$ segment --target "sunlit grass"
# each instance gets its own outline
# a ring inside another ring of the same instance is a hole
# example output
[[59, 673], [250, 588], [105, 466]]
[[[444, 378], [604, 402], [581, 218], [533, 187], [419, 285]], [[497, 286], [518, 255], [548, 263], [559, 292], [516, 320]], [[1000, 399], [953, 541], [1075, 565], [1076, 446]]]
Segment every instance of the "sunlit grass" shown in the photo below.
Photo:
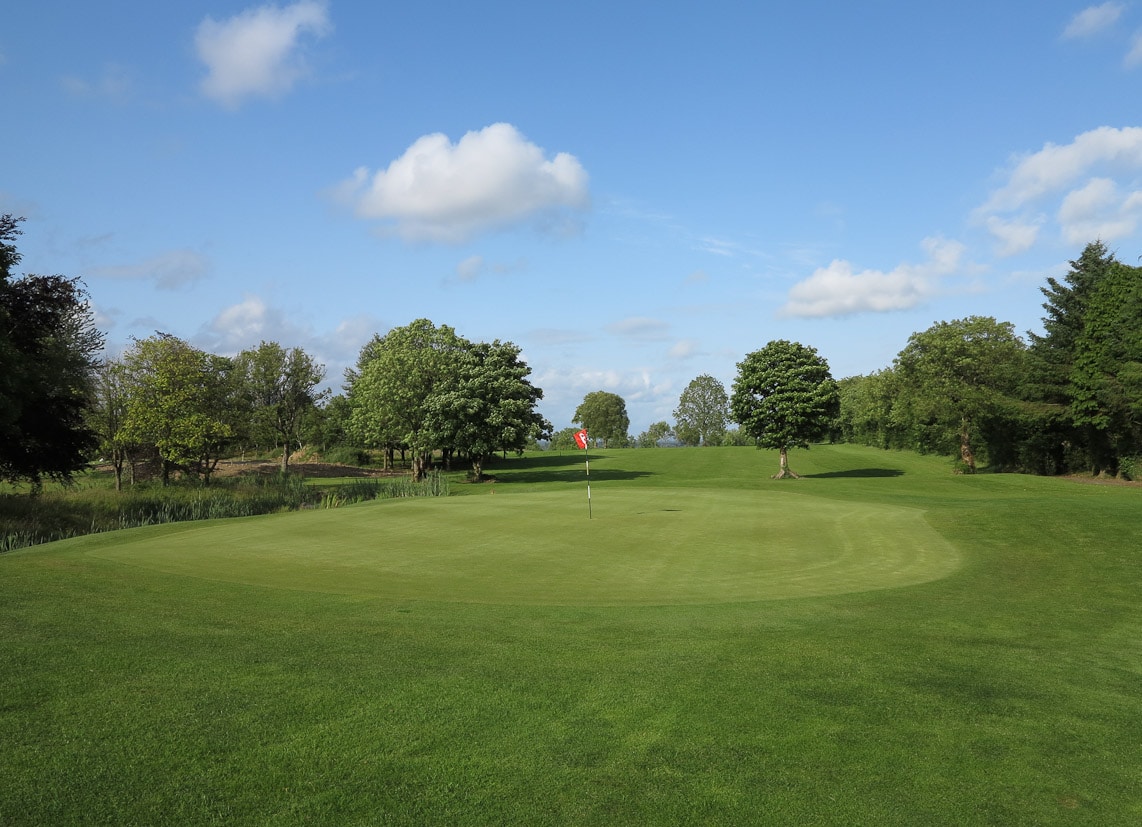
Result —
[[[73, 540], [0, 556], [0, 750], [0, 823], [9, 824], [706, 824], [1133, 824], [1142, 819], [1142, 721], [1136, 707], [1142, 660], [1142, 490], [1017, 476], [954, 477], [942, 460], [844, 446], [820, 447], [790, 457], [803, 481], [773, 482], [775, 457], [748, 449], [607, 451], [591, 457], [592, 519], [588, 520], [582, 456], [527, 457], [494, 466], [495, 483], [454, 486], [464, 498], [366, 503], [344, 509], [165, 527]], [[919, 537], [954, 554], [954, 563], [921, 580], [891, 582], [891, 554]], [[798, 570], [823, 575], [854, 554], [869, 561], [832, 582], [851, 582], [847, 593], [761, 589]], [[877, 585], [852, 589], [856, 577], [880, 579]]]

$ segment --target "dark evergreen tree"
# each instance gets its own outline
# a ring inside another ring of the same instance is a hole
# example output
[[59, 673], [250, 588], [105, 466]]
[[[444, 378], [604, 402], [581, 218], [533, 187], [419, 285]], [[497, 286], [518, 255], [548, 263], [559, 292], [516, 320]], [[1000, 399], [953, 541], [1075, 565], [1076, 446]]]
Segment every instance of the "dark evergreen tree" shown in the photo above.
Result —
[[37, 491], [45, 477], [65, 482], [85, 466], [97, 440], [88, 420], [97, 355], [102, 347], [102, 335], [95, 327], [86, 292], [78, 280], [56, 275], [49, 276], [29, 275], [15, 280], [12, 270], [21, 260], [14, 243], [21, 220], [7, 215], [0, 216], [0, 477], [12, 482], [29, 481]]

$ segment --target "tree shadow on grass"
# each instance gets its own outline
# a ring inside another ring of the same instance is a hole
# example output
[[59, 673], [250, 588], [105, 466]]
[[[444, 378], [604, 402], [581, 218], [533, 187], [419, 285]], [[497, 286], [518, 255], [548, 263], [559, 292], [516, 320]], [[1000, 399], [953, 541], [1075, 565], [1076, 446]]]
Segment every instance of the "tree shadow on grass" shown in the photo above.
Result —
[[836, 478], [889, 478], [902, 476], [905, 472], [899, 469], [871, 468], [864, 468], [800, 475], [807, 478], [823, 479]]
[[[587, 479], [584, 457], [580, 454], [532, 456], [499, 460], [487, 466], [495, 478], [497, 485], [520, 483], [548, 483], [552, 482], [583, 483]], [[593, 462], [607, 458], [604, 454], [592, 454], [588, 457], [592, 462], [589, 478], [593, 481], [630, 480], [653, 476], [651, 472], [596, 467]]]

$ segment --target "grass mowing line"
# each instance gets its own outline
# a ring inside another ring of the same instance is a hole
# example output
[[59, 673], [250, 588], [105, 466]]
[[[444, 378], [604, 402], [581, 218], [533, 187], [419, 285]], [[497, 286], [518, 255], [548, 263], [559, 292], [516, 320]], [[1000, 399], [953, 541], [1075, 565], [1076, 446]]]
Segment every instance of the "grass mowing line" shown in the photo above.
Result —
[[921, 510], [883, 505], [861, 505], [781, 492], [733, 492], [686, 489], [612, 490], [589, 521], [579, 497], [553, 491], [502, 497], [470, 497], [448, 500], [409, 500], [342, 509], [203, 524], [135, 537], [78, 539], [73, 547], [96, 557], [171, 574], [266, 587], [400, 599], [497, 604], [610, 606], [728, 603], [832, 595], [912, 585], [946, 577], [961, 564], [957, 550], [928, 525]]

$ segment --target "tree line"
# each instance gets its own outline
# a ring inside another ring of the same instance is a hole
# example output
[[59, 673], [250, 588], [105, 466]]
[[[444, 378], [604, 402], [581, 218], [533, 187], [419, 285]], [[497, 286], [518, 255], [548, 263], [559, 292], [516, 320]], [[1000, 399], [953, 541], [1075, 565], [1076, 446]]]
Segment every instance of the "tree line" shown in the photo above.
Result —
[[[954, 456], [961, 471], [972, 474], [982, 463], [993, 469], [1051, 475], [1080, 472], [1142, 478], [1142, 269], [1119, 261], [1100, 240], [1087, 245], [1062, 279], [1047, 278], [1042, 332], [1020, 337], [1011, 323], [980, 315], [938, 323], [911, 336], [890, 367], [870, 374], [845, 378], [833, 384], [826, 364], [798, 343], [773, 342], [739, 362], [732, 393], [708, 373], [697, 377], [684, 389], [674, 413], [676, 424], [657, 422], [632, 440], [622, 399], [602, 391], [587, 395], [573, 419], [612, 446], [705, 445], [754, 443], [777, 450], [807, 441], [804, 436]], [[814, 426], [799, 436], [774, 436], [800, 406], [799, 417]], [[572, 447], [570, 428], [554, 434], [555, 447]]]
[[[414, 477], [422, 479], [436, 458], [468, 462], [477, 480], [492, 455], [538, 445], [572, 449], [575, 427], [556, 432], [536, 408], [544, 393], [530, 381], [530, 369], [512, 342], [473, 342], [424, 318], [372, 337], [345, 375], [342, 395], [321, 390], [326, 369], [303, 350], [268, 341], [230, 358], [207, 353], [166, 332], [133, 342], [120, 358], [100, 359], [103, 342], [81, 282], [60, 276], [15, 275], [20, 219], [0, 215], [0, 478], [40, 486], [44, 479], [68, 480], [96, 456], [112, 464], [118, 486], [140, 461], [155, 464], [164, 483], [176, 472], [208, 482], [221, 459], [246, 450], [278, 450], [283, 473], [292, 452], [303, 444], [380, 451], [388, 468], [408, 455]], [[1142, 448], [1142, 269], [1119, 262], [1100, 241], [1088, 245], [1063, 278], [1046, 280], [1044, 332], [1021, 338], [1010, 323], [980, 316], [940, 323], [910, 337], [890, 368], [834, 382], [824, 358], [800, 343], [775, 341], [743, 358], [730, 392], [710, 374], [699, 375], [684, 388], [674, 412], [675, 423], [657, 422], [632, 440], [624, 399], [606, 391], [588, 393], [571, 419], [607, 447], [754, 444], [780, 451], [780, 475], [789, 475], [785, 450], [822, 439], [950, 454], [970, 473], [983, 462], [994, 468], [1051, 474], [1079, 471], [1134, 475]]]
[[983, 316], [940, 323], [913, 335], [890, 367], [872, 374], [841, 380], [841, 407], [834, 434], [837, 439], [889, 448], [903, 448], [956, 455], [965, 471], [972, 472], [982, 460], [992, 468], [1051, 475], [1078, 472], [1135, 477], [1142, 473], [1138, 458], [1142, 455], [1142, 269], [1119, 262], [1100, 240], [1087, 245], [1062, 279], [1047, 278], [1042, 333], [1019, 337], [1010, 323]]

